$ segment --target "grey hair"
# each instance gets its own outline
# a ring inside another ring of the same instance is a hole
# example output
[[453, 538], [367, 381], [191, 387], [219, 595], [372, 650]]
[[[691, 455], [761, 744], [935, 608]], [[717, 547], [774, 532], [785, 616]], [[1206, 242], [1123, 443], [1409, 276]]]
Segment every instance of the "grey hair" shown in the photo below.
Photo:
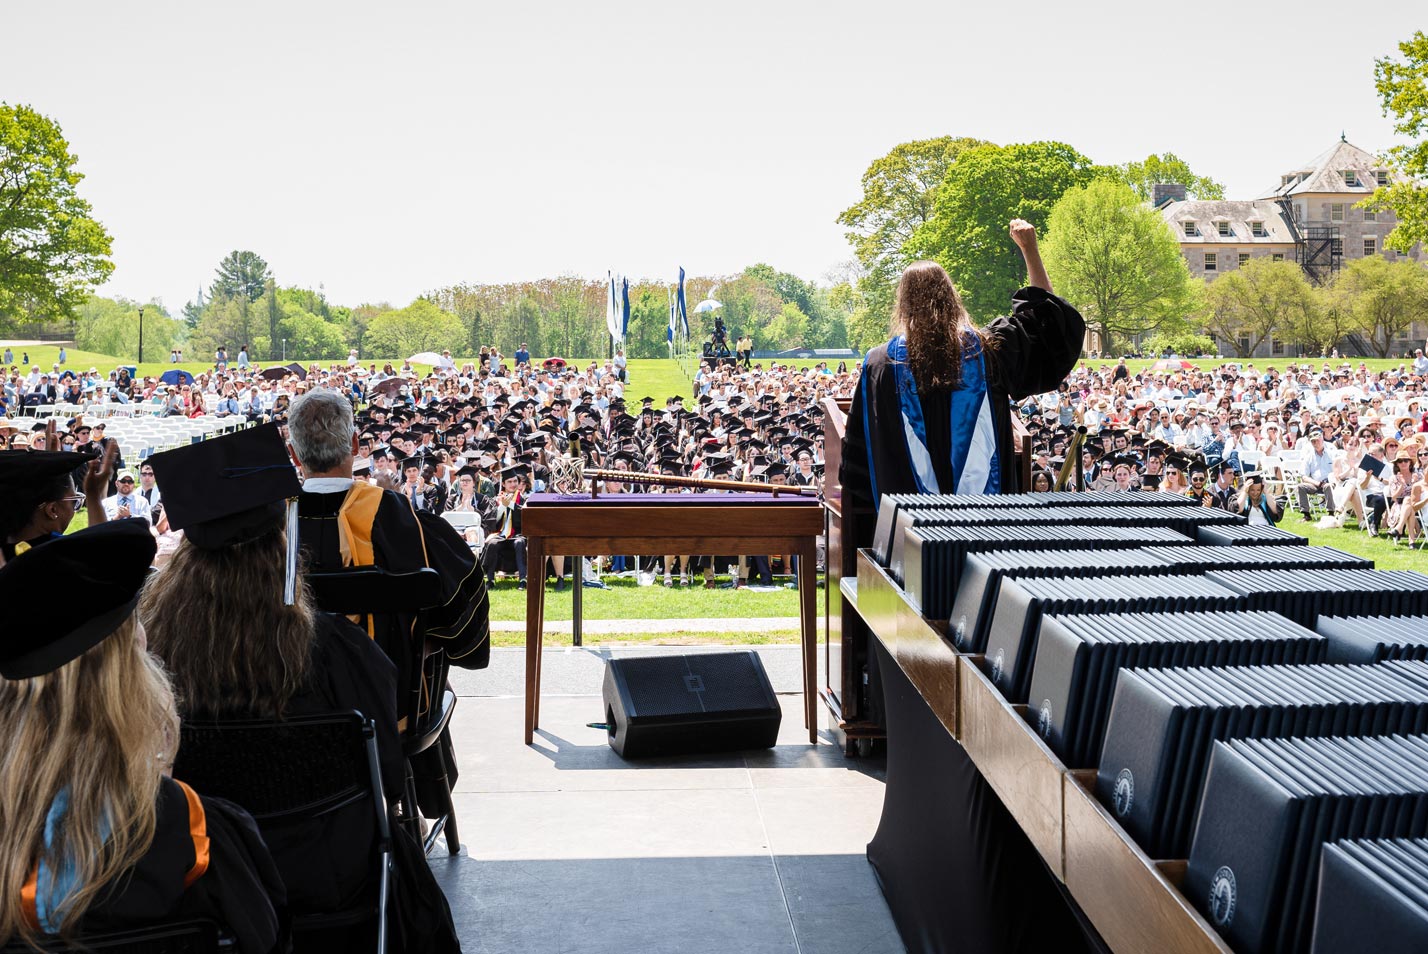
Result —
[[351, 456], [354, 425], [352, 406], [346, 397], [334, 390], [319, 388], [298, 397], [292, 401], [288, 411], [289, 438], [304, 469], [310, 473], [325, 472], [335, 469]]

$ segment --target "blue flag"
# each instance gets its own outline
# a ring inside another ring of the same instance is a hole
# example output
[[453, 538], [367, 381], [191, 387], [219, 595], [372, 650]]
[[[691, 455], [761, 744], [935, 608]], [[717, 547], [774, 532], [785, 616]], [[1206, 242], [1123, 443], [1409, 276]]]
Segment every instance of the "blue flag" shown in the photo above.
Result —
[[679, 281], [677, 295], [677, 311], [685, 337], [689, 336], [689, 325], [687, 315], [685, 288], [685, 271], [681, 266], [679, 269]]
[[669, 301], [667, 336], [667, 342], [671, 345], [673, 345], [675, 334], [675, 306], [672, 297], [668, 295], [668, 288], [667, 290], [667, 297]]
[[622, 317], [620, 338], [623, 341], [627, 339], [629, 322], [631, 313], [631, 307], [629, 293], [629, 281], [625, 278], [621, 278], [622, 288], [621, 292], [622, 302]]

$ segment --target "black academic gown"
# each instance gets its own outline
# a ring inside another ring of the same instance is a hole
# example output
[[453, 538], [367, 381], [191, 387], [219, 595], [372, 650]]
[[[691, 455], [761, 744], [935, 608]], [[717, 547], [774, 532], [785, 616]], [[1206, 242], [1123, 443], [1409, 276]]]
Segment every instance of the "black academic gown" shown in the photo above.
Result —
[[[402, 796], [406, 765], [397, 726], [397, 669], [365, 632], [341, 617], [319, 612], [307, 684], [285, 707], [284, 718], [356, 710], [374, 722], [384, 795], [390, 807]], [[336, 911], [356, 906], [376, 891], [378, 871], [373, 859], [377, 834], [372, 806], [366, 799], [301, 824], [266, 824], [261, 831], [287, 887], [289, 909], [295, 914]], [[394, 951], [459, 951], [450, 912], [442, 892], [408, 830], [393, 824], [395, 871], [392, 934]], [[365, 948], [361, 941], [375, 941], [365, 933], [346, 942]], [[192, 718], [211, 721], [216, 716], [200, 712]]]
[[167, 778], [161, 782], [155, 837], [147, 853], [86, 914], [80, 932], [90, 934], [139, 928], [162, 922], [198, 919], [213, 920], [235, 936], [242, 954], [261, 954], [278, 949], [282, 934], [279, 912], [285, 907], [284, 883], [252, 818], [244, 810], [222, 799], [199, 796], [202, 813], [191, 813], [187, 795], [179, 784]]
[[[983, 330], [989, 340], [986, 350], [988, 393], [997, 435], [1003, 492], [1017, 492], [1019, 488], [1011, 437], [1010, 402], [1054, 389], [1074, 367], [1084, 340], [1085, 324], [1077, 309], [1058, 297], [1037, 287], [1025, 287], [1014, 294], [1012, 315], [995, 319]], [[905, 442], [894, 373], [884, 344], [868, 352], [847, 420], [840, 475], [844, 496], [851, 497], [854, 505], [874, 508], [868, 464], [868, 432], [864, 426], [865, 403], [869, 429], [873, 435], [894, 435], [885, 443], [871, 441], [878, 494], [918, 492]], [[929, 451], [940, 486], [954, 486], [950, 460], [950, 399], [923, 395], [921, 399]]]
[[[950, 824], [938, 830], [938, 844], [951, 854], [937, 860], [957, 872], [958, 883], [951, 892], [938, 887], [949, 883], [945, 872], [919, 870], [929, 858], [907, 859], [907, 845], [930, 844], [916, 830], [927, 821], [885, 810], [883, 823], [867, 854], [889, 898], [900, 933], [911, 948], [926, 950], [952, 949], [944, 930], [952, 924], [971, 949], [995, 954], [1036, 950], [1083, 951], [1088, 946], [1075, 927], [1076, 919], [1032, 845], [960, 745], [932, 718], [921, 742], [905, 720], [903, 740], [892, 735], [888, 745], [937, 746], [940, 759], [926, 779], [903, 778], [895, 789], [890, 771], [889, 801], [912, 798], [934, 782], [945, 798], [937, 810]], [[1054, 389], [1075, 365], [1084, 338], [1084, 321], [1074, 307], [1042, 289], [1027, 286], [1013, 296], [1013, 315], [996, 319], [986, 327], [988, 394], [996, 427], [1004, 493], [1019, 490], [1010, 431], [1010, 401]], [[894, 373], [884, 344], [868, 353], [848, 418], [840, 475], [844, 494], [860, 506], [874, 507], [868, 463], [870, 442], [879, 493], [918, 493], [905, 442]], [[953, 487], [950, 459], [950, 400], [922, 396], [929, 452], [941, 487]], [[871, 710], [881, 719], [886, 686], [888, 709], [928, 714], [921, 700], [898, 709], [910, 686], [895, 663], [877, 665], [878, 652], [870, 652]], [[937, 924], [924, 921], [922, 912], [938, 910]]]
[[[393, 572], [411, 572], [428, 565], [436, 569], [442, 578], [442, 603], [424, 616], [428, 627], [419, 636], [439, 642], [452, 664], [475, 670], [489, 665], [489, 601], [481, 568], [462, 536], [441, 517], [415, 510], [404, 496], [385, 490], [374, 521], [372, 539], [375, 566]], [[302, 494], [299, 499], [299, 534], [308, 567], [324, 570], [343, 570], [337, 516], [348, 492]], [[377, 618], [374, 637], [398, 666], [404, 681], [415, 619], [402, 613]]]

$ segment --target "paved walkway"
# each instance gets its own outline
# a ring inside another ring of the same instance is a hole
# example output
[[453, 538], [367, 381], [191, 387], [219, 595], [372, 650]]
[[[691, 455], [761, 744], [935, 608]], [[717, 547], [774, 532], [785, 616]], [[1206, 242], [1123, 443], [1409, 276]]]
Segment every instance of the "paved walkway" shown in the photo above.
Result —
[[900, 954], [904, 950], [864, 853], [883, 808], [883, 762], [846, 759], [834, 744], [809, 745], [802, 720], [797, 646], [756, 647], [784, 706], [779, 742], [772, 750], [627, 762], [610, 750], [603, 731], [585, 725], [604, 717], [599, 691], [606, 657], [683, 651], [672, 647], [545, 650], [542, 727], [533, 746], [521, 744], [523, 649], [495, 649], [490, 668], [476, 672], [453, 671], [452, 683], [461, 697], [452, 722], [461, 774], [455, 798], [464, 851], [457, 859], [434, 853], [431, 863], [451, 902], [465, 951], [481, 954], [689, 954]]
[[[799, 617], [793, 617], [686, 619], [584, 620], [583, 633], [587, 635], [618, 635], [624, 633], [711, 632], [797, 631], [800, 626]], [[525, 632], [526, 624], [522, 621], [494, 621], [489, 625], [493, 632]], [[543, 632], [572, 633], [572, 621], [545, 619]]]

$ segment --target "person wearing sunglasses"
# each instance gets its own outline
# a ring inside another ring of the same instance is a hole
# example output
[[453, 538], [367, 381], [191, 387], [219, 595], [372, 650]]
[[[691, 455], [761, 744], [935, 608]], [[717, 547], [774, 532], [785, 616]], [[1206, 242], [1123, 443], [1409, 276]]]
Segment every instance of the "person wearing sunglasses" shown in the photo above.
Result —
[[[103, 501], [117, 456], [117, 446], [111, 445], [102, 456], [60, 451], [0, 451], [0, 563], [7, 562], [19, 553], [62, 536], [80, 510], [86, 510], [89, 526], [107, 522]], [[83, 491], [76, 487], [76, 473], [80, 476]], [[54, 439], [52, 421], [49, 436]]]

